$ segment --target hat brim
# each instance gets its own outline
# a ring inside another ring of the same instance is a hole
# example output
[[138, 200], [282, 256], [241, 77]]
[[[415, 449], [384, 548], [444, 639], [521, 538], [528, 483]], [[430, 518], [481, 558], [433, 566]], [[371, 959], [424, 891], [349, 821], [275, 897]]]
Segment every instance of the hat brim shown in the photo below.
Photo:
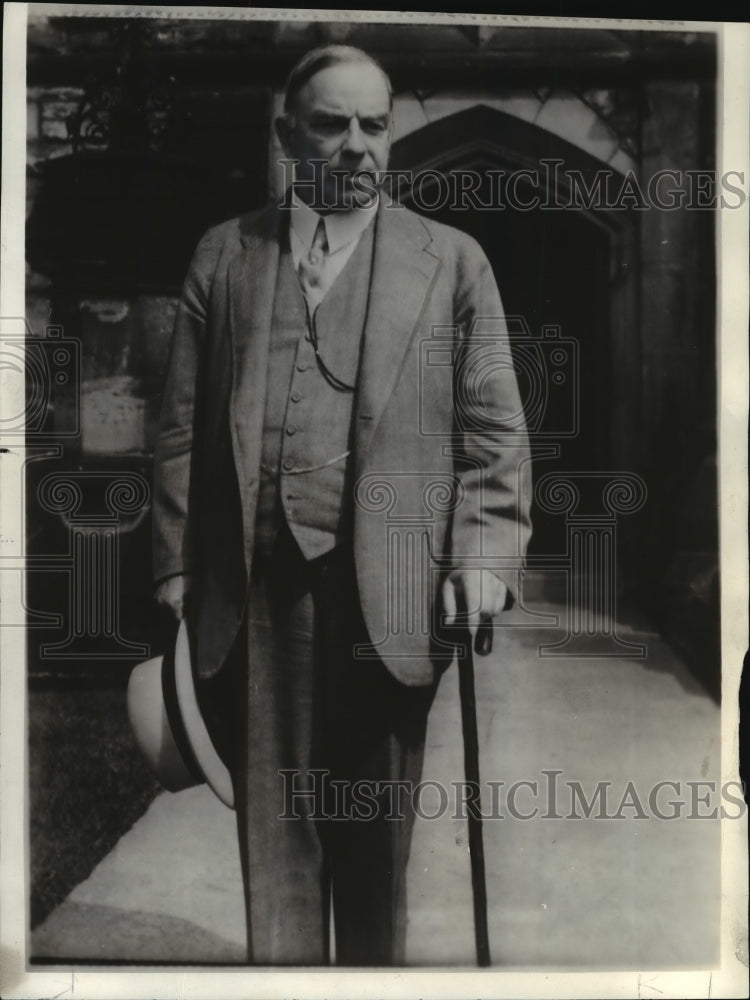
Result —
[[220, 800], [230, 808], [234, 808], [234, 792], [231, 774], [214, 747], [199, 707], [191, 661], [187, 628], [184, 619], [179, 626], [174, 648], [165, 656], [155, 657], [136, 666], [131, 673], [127, 691], [127, 710], [135, 740], [152, 772], [163, 787], [174, 792], [195, 786], [205, 781]]
[[[174, 792], [200, 784], [204, 779], [196, 763], [181, 724], [174, 685], [174, 660], [171, 652], [166, 656], [155, 657], [136, 666], [131, 672], [127, 690], [127, 710], [131, 728], [136, 744], [153, 774], [163, 787]], [[173, 692], [170, 705], [170, 687]]]

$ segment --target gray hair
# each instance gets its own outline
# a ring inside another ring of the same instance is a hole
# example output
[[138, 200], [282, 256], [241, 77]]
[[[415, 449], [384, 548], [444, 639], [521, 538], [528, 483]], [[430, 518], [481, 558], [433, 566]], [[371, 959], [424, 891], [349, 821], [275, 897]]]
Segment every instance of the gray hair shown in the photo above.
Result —
[[332, 66], [344, 64], [370, 64], [380, 71], [386, 83], [391, 107], [393, 103], [391, 82], [386, 72], [377, 60], [364, 51], [356, 47], [336, 44], [330, 44], [318, 47], [306, 53], [291, 70], [286, 82], [284, 108], [285, 113], [291, 112], [297, 95], [304, 85], [317, 73]]

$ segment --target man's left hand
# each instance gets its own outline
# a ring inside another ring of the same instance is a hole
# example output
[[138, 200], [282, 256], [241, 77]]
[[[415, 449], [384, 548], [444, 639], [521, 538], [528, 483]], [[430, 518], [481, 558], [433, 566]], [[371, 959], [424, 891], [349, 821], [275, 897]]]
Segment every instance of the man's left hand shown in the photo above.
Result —
[[459, 613], [465, 616], [466, 624], [474, 641], [480, 623], [492, 618], [505, 608], [507, 596], [507, 586], [492, 571], [473, 569], [459, 569], [451, 572], [444, 582], [442, 589], [442, 601], [445, 614], [444, 624], [450, 626], [454, 624]]

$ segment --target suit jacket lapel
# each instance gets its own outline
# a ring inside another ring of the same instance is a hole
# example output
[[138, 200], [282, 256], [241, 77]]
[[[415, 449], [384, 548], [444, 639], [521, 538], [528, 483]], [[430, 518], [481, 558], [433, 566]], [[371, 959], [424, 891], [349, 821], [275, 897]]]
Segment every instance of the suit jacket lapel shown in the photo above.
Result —
[[259, 216], [241, 226], [242, 252], [230, 262], [228, 278], [229, 310], [229, 325], [232, 349], [233, 376], [230, 409], [233, 442], [242, 492], [259, 467], [267, 381], [267, 364], [284, 213], [274, 204]]
[[429, 233], [419, 217], [402, 208], [386, 207], [382, 202], [377, 218], [368, 310], [364, 331], [363, 356], [357, 410], [357, 434], [356, 455], [359, 468], [394, 387], [405, 356], [426, 301], [439, 271], [440, 260], [427, 249], [431, 240]]
[[[368, 308], [363, 337], [363, 356], [357, 404], [357, 431], [356, 454], [359, 467], [395, 385], [401, 366], [440, 266], [440, 260], [429, 251], [431, 237], [419, 217], [402, 208], [387, 208], [383, 203], [377, 216]], [[233, 441], [242, 492], [256, 474], [259, 466], [267, 384], [267, 366], [279, 255], [285, 215], [275, 203], [241, 230], [243, 250], [229, 265], [229, 325], [232, 350], [233, 375], [230, 408]]]

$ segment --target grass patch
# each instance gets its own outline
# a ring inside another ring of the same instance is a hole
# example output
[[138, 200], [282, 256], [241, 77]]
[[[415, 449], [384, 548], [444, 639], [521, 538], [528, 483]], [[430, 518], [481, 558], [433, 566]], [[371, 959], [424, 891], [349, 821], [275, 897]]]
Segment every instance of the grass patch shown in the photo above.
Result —
[[32, 681], [28, 699], [29, 776], [30, 900], [31, 927], [36, 926], [84, 879], [148, 807], [160, 788], [148, 769], [133, 742], [126, 713], [126, 691], [122, 685], [103, 687], [88, 681]]

